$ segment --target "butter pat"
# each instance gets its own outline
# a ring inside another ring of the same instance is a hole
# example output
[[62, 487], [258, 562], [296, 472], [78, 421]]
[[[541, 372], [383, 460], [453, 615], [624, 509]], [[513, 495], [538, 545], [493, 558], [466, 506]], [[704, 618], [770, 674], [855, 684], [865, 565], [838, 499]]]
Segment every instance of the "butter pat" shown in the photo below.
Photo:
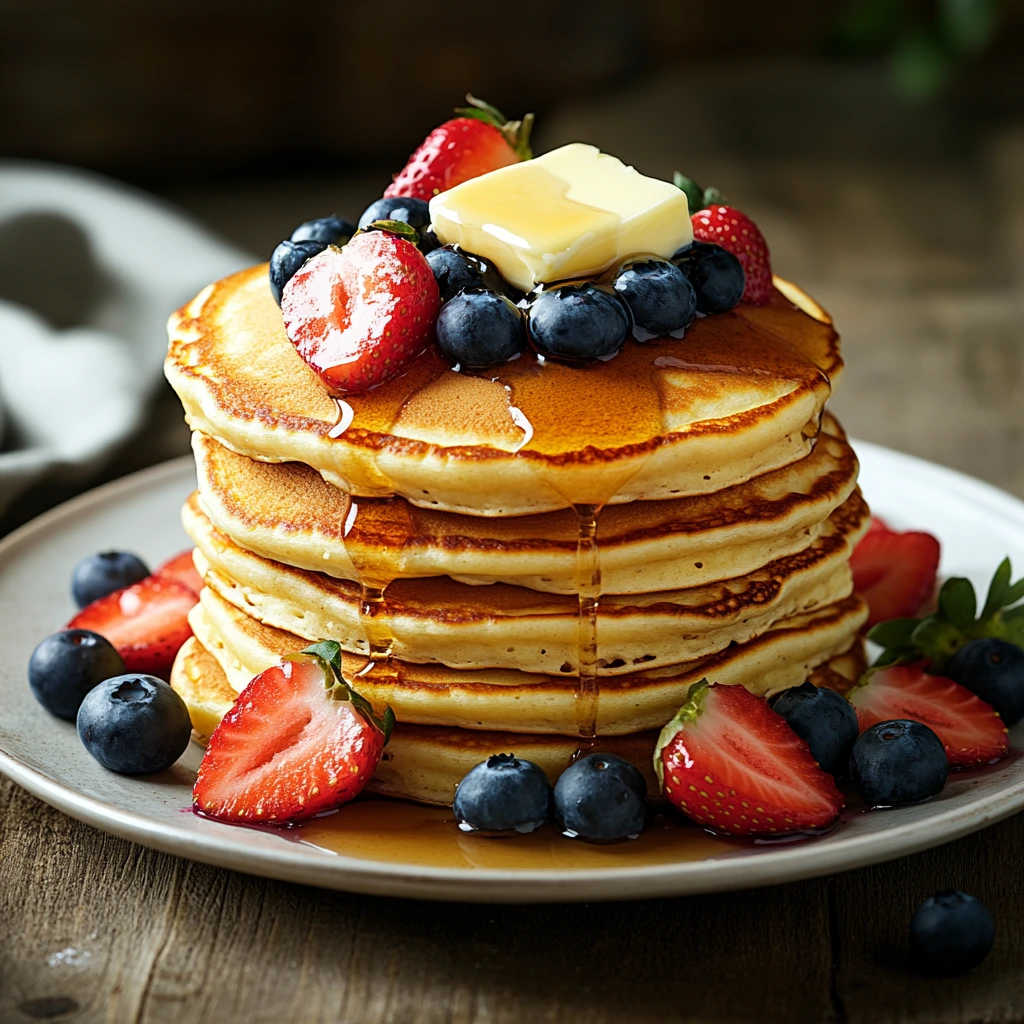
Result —
[[587, 144], [573, 143], [538, 157], [476, 177], [434, 197], [430, 202], [431, 226], [443, 244], [457, 244], [469, 252], [490, 260], [507, 281], [526, 292], [539, 283], [597, 275], [622, 258], [639, 253], [668, 257], [694, 239], [685, 194], [673, 184], [641, 175], [635, 169]]

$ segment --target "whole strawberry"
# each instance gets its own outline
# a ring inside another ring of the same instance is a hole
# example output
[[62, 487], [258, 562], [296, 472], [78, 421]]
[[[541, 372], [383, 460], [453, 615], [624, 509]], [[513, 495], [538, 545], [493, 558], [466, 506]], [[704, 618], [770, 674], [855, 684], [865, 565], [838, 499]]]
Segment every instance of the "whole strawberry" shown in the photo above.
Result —
[[522, 121], [509, 121], [496, 108], [467, 94], [470, 107], [455, 110], [462, 116], [448, 121], [433, 130], [411, 156], [404, 167], [384, 193], [384, 197], [412, 197], [426, 200], [467, 180], [531, 157], [528, 143], [534, 115], [528, 113]]
[[368, 230], [358, 234], [342, 248], [330, 246], [304, 263], [284, 287], [281, 304], [286, 333], [301, 357], [335, 393], [363, 394], [399, 373], [409, 361], [425, 349], [432, 338], [439, 305], [439, 290], [429, 264], [411, 239], [401, 236], [403, 229], [414, 238], [413, 230], [396, 222], [382, 222], [395, 230]]

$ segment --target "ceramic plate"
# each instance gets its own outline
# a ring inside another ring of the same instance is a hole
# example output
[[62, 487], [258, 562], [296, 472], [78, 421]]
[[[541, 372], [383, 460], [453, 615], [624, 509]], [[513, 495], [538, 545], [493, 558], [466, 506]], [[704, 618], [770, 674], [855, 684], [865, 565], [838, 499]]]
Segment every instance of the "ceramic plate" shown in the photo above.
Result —
[[[440, 820], [444, 813], [404, 807], [406, 827], [389, 837], [381, 802], [351, 805], [333, 818], [291, 835], [226, 826], [189, 814], [190, 788], [201, 751], [193, 747], [171, 771], [139, 780], [106, 772], [82, 749], [72, 725], [49, 717], [34, 701], [25, 682], [25, 666], [34, 644], [72, 615], [67, 583], [72, 566], [84, 554], [111, 546], [134, 549], [155, 563], [188, 545], [178, 521], [178, 508], [195, 483], [191, 458], [184, 458], [110, 484], [47, 513], [0, 542], [0, 770], [46, 802], [98, 828], [163, 851], [259, 875], [345, 890], [434, 899], [523, 902], [639, 898], [752, 887], [827, 874], [897, 857], [946, 842], [1000, 820], [1024, 806], [1024, 760], [1014, 755], [992, 769], [953, 776], [939, 799], [911, 808], [847, 815], [841, 826], [822, 838], [772, 845], [736, 845], [713, 839], [697, 829], [674, 829], [688, 838], [682, 845], [665, 844], [666, 830], [654, 829], [642, 846], [589, 847], [556, 837], [518, 848], [519, 839], [491, 840], [463, 836]], [[862, 442], [862, 488], [876, 511], [898, 527], [921, 527], [941, 537], [944, 574], [968, 575], [982, 592], [995, 566], [1006, 553], [1024, 571], [1024, 504], [996, 489], [955, 472]], [[1016, 730], [1015, 747], [1024, 748], [1024, 725]]]

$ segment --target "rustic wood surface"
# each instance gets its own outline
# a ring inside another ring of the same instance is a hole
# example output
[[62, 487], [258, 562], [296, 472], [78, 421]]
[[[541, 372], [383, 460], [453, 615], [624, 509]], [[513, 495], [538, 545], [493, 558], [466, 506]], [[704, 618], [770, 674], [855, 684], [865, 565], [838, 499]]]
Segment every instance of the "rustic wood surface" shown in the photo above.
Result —
[[[644, 1021], [729, 1022], [911, 1022], [957, 1024], [1024, 1021], [1024, 894], [1020, 870], [1024, 815], [912, 858], [827, 879], [726, 895], [637, 903], [523, 907], [439, 905], [333, 893], [250, 877], [157, 854], [77, 823], [0, 780], [0, 1021], [151, 1022], [562, 1022]], [[980, 125], [973, 110], [892, 111], [877, 79], [824, 81], [783, 71], [765, 77], [753, 68], [748, 81], [669, 80], [589, 106], [566, 107], [541, 130], [541, 146], [586, 137], [660, 175], [679, 166], [716, 183], [754, 213], [771, 242], [777, 271], [798, 281], [834, 312], [843, 334], [849, 367], [835, 405], [851, 432], [971, 472], [1024, 496], [1024, 193], [1024, 127], [997, 118]], [[378, 183], [373, 175], [357, 180], [179, 192], [172, 197], [236, 240], [264, 253], [299, 220], [333, 209], [356, 215]], [[944, 887], [960, 887], [987, 901], [997, 918], [998, 940], [986, 963], [965, 978], [920, 979], [906, 965], [905, 929], [918, 902]], [[107, 469], [108, 477], [188, 449], [172, 395], [155, 401], [150, 429]], [[0, 533], [66, 495], [54, 485], [27, 495], [0, 525]], [[745, 107], [755, 85], [765, 108], [782, 112], [763, 133]], [[648, 126], [659, 118], [678, 120], [678, 134], [653, 136]], [[740, 142], [719, 126], [743, 121], [746, 132]]]

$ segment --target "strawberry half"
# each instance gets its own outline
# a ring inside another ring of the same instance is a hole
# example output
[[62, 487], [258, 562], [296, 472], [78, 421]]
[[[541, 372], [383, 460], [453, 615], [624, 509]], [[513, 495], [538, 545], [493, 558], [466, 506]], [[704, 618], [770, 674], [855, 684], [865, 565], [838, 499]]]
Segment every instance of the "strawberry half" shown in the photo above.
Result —
[[765, 699], [752, 694], [740, 685], [708, 684], [705, 679], [690, 688], [685, 705], [661, 733], [655, 750], [654, 764], [665, 798], [696, 822], [735, 835], [782, 834], [822, 828], [833, 823], [845, 803], [832, 778], [817, 765], [806, 743], [792, 731], [784, 719], [772, 710]]
[[279, 824], [306, 819], [335, 808], [357, 796], [373, 776], [394, 722], [390, 707], [379, 720], [368, 703], [341, 678], [340, 645], [331, 641], [322, 641], [254, 677], [213, 732], [201, 763], [193, 791], [194, 808], [204, 815], [230, 822], [273, 822]]
[[940, 545], [935, 536], [922, 532], [897, 533], [873, 522], [872, 527], [857, 545], [850, 559], [855, 589], [869, 604], [868, 627], [890, 619], [911, 617], [917, 614], [934, 592], [940, 556]]
[[307, 261], [294, 275], [283, 290], [281, 303], [287, 335], [304, 360], [335, 393], [364, 393], [398, 374], [410, 360], [423, 351], [432, 339], [439, 303], [439, 288], [430, 267], [413, 242], [387, 230], [369, 230], [357, 235], [342, 248], [331, 246]]
[[166, 678], [179, 649], [192, 634], [188, 621], [188, 613], [197, 602], [197, 595], [189, 588], [173, 580], [151, 576], [131, 586], [104, 596], [81, 610], [67, 625], [67, 629], [87, 629], [104, 636], [121, 654], [127, 671], [151, 674]]
[[865, 673], [864, 681], [847, 696], [856, 709], [861, 732], [879, 722], [906, 718], [921, 723], [932, 729], [943, 743], [950, 766], [962, 768], [990, 763], [1006, 755], [1008, 748], [1008, 732], [1002, 720], [992, 707], [961, 685], [944, 677], [927, 674], [919, 668], [908, 666], [890, 666]]
[[534, 115], [529, 114], [521, 121], [509, 121], [495, 108], [468, 94], [469, 108], [460, 108], [455, 112], [464, 115], [444, 123], [432, 131], [410, 157], [405, 166], [384, 192], [384, 197], [413, 197], [428, 201], [435, 195], [470, 179], [530, 157], [529, 138]]
[[747, 215], [730, 206], [716, 204], [700, 210], [691, 216], [694, 238], [701, 241], [716, 244], [732, 253], [741, 261], [745, 274], [745, 286], [741, 302], [753, 305], [766, 305], [771, 301], [774, 291], [768, 246], [761, 232]]
[[198, 595], [203, 587], [203, 581], [195, 567], [193, 556], [193, 549], [189, 549], [168, 560], [155, 570], [152, 575], [161, 579], [169, 580], [179, 583]]

